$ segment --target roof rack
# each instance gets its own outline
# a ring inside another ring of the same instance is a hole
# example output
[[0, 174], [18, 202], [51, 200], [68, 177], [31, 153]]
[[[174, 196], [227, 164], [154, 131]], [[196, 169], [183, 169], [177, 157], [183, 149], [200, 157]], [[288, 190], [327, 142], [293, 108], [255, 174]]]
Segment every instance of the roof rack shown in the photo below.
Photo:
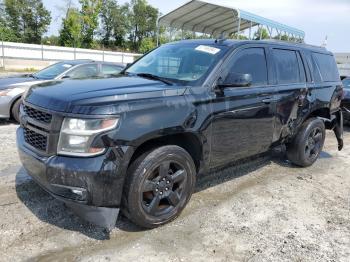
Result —
[[252, 40], [252, 29], [258, 27], [260, 30], [260, 40], [262, 37], [262, 28], [266, 28], [271, 40], [275, 32], [281, 41], [283, 37], [288, 41], [304, 42], [305, 32], [296, 28], [288, 26], [278, 22], [232, 7], [212, 3], [205, 0], [192, 0], [165, 15], [161, 16], [158, 20], [158, 26], [157, 43], [159, 43], [159, 28], [162, 26], [180, 29], [198, 33], [209, 34], [213, 39], [223, 35], [234, 34], [239, 38], [241, 33], [249, 28], [249, 39]]

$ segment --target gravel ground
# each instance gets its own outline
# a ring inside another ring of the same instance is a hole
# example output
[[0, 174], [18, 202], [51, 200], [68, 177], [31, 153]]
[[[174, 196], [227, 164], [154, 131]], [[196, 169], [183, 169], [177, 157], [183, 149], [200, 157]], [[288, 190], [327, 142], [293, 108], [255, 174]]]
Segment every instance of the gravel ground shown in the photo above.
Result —
[[[320, 159], [313, 167], [302, 169], [290, 165], [285, 159], [283, 150], [278, 150], [206, 176], [199, 180], [196, 192], [180, 217], [172, 223], [157, 229], [145, 231], [128, 222], [124, 217], [117, 221], [116, 228], [109, 233], [104, 230], [85, 223], [73, 214], [61, 203], [51, 197], [33, 182], [22, 168], [17, 155], [15, 143], [15, 135], [16, 125], [9, 123], [0, 123], [0, 261], [21, 261], [25, 260], [48, 261], [214, 261], [350, 261], [350, 147], [346, 147], [343, 152], [337, 152], [336, 141], [332, 133], [328, 133], [325, 149]], [[350, 141], [350, 129], [346, 129], [345, 142]]]

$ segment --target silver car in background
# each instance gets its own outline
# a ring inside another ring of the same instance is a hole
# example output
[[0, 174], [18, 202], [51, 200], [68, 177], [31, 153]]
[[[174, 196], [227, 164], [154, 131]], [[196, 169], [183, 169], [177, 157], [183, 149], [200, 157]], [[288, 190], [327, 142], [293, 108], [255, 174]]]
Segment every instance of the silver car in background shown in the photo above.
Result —
[[12, 75], [14, 76], [0, 78], [0, 119], [8, 119], [12, 118], [19, 123], [19, 109], [22, 95], [28, 90], [30, 86], [41, 83], [45, 81], [64, 79], [68, 78], [73, 79], [78, 79], [100, 77], [107, 77], [116, 75], [124, 69], [125, 65], [118, 63], [100, 62], [89, 60], [74, 60], [70, 61], [63, 61], [52, 65], [36, 73], [32, 74]]

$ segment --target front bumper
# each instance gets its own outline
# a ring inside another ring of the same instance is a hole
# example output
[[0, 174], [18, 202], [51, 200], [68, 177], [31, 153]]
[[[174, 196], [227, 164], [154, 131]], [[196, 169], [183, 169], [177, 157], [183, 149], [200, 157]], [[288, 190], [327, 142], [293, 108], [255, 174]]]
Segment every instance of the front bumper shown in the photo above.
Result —
[[127, 167], [125, 159], [127, 156], [128, 148], [109, 149], [106, 153], [100, 156], [89, 158], [66, 157], [54, 155], [55, 156], [44, 157], [39, 155], [28, 148], [24, 140], [23, 130], [20, 126], [17, 131], [17, 145], [20, 159], [25, 169], [32, 178], [45, 190], [58, 199], [65, 203], [84, 219], [94, 224], [110, 229], [114, 227], [119, 212], [125, 176]]
[[10, 111], [13, 100], [13, 97], [7, 96], [1, 96], [0, 99], [0, 119], [9, 119], [10, 117]]

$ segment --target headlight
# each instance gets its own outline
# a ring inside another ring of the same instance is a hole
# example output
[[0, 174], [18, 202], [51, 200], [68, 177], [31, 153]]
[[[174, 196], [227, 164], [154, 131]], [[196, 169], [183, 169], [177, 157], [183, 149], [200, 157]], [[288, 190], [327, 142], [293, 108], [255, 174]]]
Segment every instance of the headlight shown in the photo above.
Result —
[[0, 90], [0, 97], [8, 96], [12, 96], [13, 97], [23, 93], [27, 89], [20, 87], [15, 87], [11, 88], [2, 90]]
[[62, 125], [59, 140], [58, 146], [57, 153], [61, 155], [86, 156], [92, 156], [97, 155], [103, 152], [106, 148], [95, 148], [91, 146], [96, 136], [101, 133], [113, 129], [117, 126], [119, 119], [116, 118], [112, 119], [87, 119], [65, 118]]
[[13, 90], [11, 89], [4, 89], [6, 90], [1, 90], [0, 93], [0, 97], [5, 96], [6, 96]]

